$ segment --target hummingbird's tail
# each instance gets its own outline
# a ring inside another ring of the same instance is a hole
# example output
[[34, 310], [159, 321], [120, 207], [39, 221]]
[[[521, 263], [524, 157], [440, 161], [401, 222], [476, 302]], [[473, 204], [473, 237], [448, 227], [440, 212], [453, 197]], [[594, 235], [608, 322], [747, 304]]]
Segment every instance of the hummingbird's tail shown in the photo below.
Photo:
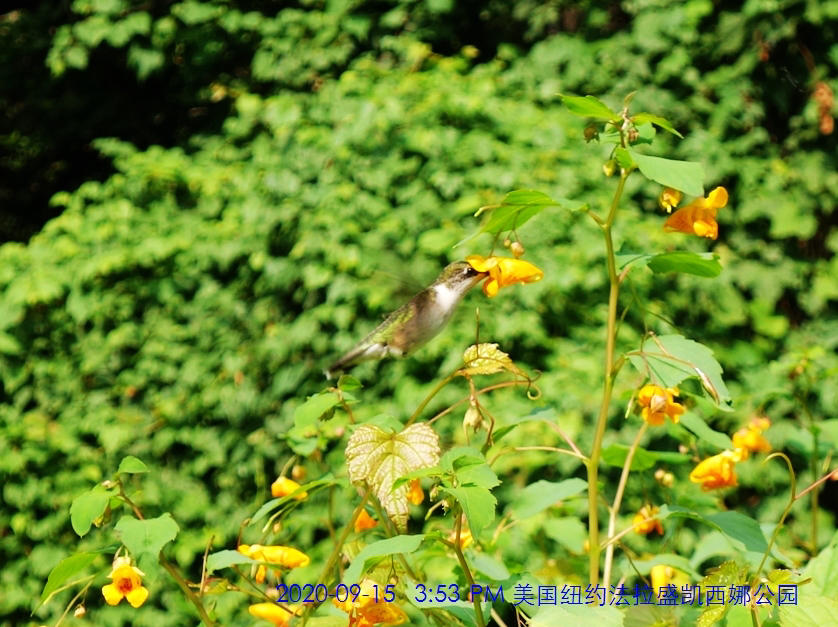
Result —
[[366, 344], [362, 343], [348, 352], [326, 369], [324, 371], [326, 378], [330, 380], [356, 365], [365, 361], [380, 359], [389, 355], [399, 356], [402, 353], [392, 350], [386, 343], [378, 343]]

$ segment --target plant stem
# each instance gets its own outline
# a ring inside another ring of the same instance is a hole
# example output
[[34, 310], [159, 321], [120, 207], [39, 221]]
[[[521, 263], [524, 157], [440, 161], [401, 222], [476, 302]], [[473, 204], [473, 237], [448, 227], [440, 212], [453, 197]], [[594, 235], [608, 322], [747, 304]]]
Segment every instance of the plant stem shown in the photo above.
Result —
[[[453, 547], [460, 565], [463, 571], [470, 590], [474, 587], [475, 582], [464, 556], [461, 545], [461, 537], [463, 517], [463, 513], [459, 512], [456, 525], [456, 535]], [[476, 619], [479, 627], [485, 627], [485, 623], [482, 612], [479, 596], [473, 596], [472, 600], [475, 612]]]
[[187, 581], [181, 576], [176, 567], [163, 556], [161, 551], [158, 561], [161, 565], [174, 578], [176, 582], [193, 605], [198, 613], [203, 624], [209, 627], [214, 627], [217, 623], [210, 618], [199, 597], [189, 586]]
[[[609, 519], [607, 537], [609, 541], [614, 536], [616, 527], [616, 522], [628, 477], [631, 467], [632, 461], [640, 441], [647, 429], [648, 424], [644, 422], [637, 434], [626, 456], [618, 486], [610, 512]], [[609, 589], [615, 544], [610, 542], [607, 546], [603, 574], [603, 583], [607, 595]]]
[[621, 169], [621, 176], [606, 220], [602, 227], [606, 248], [606, 261], [610, 286], [606, 334], [606, 345], [604, 371], [604, 386], [601, 404], [595, 432], [591, 455], [587, 466], [589, 505], [588, 512], [589, 538], [589, 578], [591, 585], [596, 586], [599, 582], [599, 562], [600, 558], [598, 504], [598, 468], [613, 388], [617, 310], [619, 291], [619, 279], [616, 269], [616, 262], [611, 231], [616, 215], [618, 206], [629, 172]]
[[420, 404], [410, 417], [405, 426], [410, 426], [420, 415], [425, 408], [441, 389], [456, 377], [456, 371], [450, 374], [445, 378], [438, 382], [437, 384]]

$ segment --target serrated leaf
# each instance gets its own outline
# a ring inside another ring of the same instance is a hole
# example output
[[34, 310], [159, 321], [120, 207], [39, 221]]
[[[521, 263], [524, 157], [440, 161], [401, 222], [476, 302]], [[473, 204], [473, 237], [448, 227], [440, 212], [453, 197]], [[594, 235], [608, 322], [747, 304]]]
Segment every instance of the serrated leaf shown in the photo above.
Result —
[[692, 376], [698, 377], [703, 387], [720, 408], [729, 410], [730, 394], [722, 378], [722, 369], [709, 348], [699, 343], [679, 335], [654, 336], [645, 340], [641, 350], [629, 355], [630, 361], [641, 373], [645, 374], [656, 384], [666, 388], [678, 386], [685, 379]]
[[514, 500], [511, 506], [512, 513], [518, 520], [532, 516], [563, 500], [581, 493], [587, 489], [587, 482], [579, 478], [572, 478], [557, 482], [550, 482], [542, 479], [526, 486]]
[[475, 485], [489, 489], [493, 488], [501, 483], [496, 474], [486, 462], [482, 460], [472, 460], [462, 463], [454, 463], [458, 485]]
[[645, 177], [662, 185], [676, 189], [693, 196], [704, 196], [703, 184], [704, 174], [702, 165], [697, 162], [693, 162], [674, 160], [640, 154], [632, 149], [628, 149], [639, 170]]
[[40, 600], [43, 602], [73, 576], [86, 568], [93, 562], [96, 557], [96, 553], [83, 552], [71, 555], [58, 562], [51, 570], [48, 576], [47, 581], [41, 594]]
[[579, 116], [605, 120], [608, 121], [617, 120], [621, 117], [601, 101], [592, 95], [582, 96], [576, 96], [560, 95], [563, 103], [568, 109], [572, 113]]
[[156, 557], [164, 545], [175, 539], [179, 531], [179, 527], [170, 514], [167, 512], [157, 518], [141, 520], [128, 516], [122, 517], [115, 526], [118, 536], [131, 554], [135, 557], [146, 552]]
[[650, 113], [643, 112], [633, 115], [631, 118], [635, 125], [640, 125], [646, 123], [650, 123], [671, 133], [682, 139], [683, 139], [683, 135], [676, 130], [669, 121], [662, 117]]
[[111, 493], [100, 486], [96, 486], [92, 490], [77, 497], [72, 501], [70, 512], [71, 524], [75, 532], [81, 537], [88, 533], [94, 521], [104, 513], [108, 505]]
[[501, 351], [496, 343], [481, 343], [467, 348], [463, 356], [465, 367], [459, 370], [458, 374], [462, 376], [485, 375], [497, 373], [505, 370], [525, 377], [523, 372], [516, 366], [507, 353]]
[[344, 374], [340, 376], [338, 382], [337, 387], [343, 391], [349, 391], [362, 388], [363, 386], [358, 379], [351, 375]]
[[372, 543], [364, 547], [355, 557], [345, 572], [342, 580], [347, 586], [358, 582], [362, 575], [366, 570], [368, 560], [391, 555], [411, 553], [417, 550], [425, 537], [424, 533], [414, 535], [399, 535]]
[[798, 593], [797, 605], [785, 604], [779, 607], [780, 626], [785, 627], [805, 627], [834, 625], [838, 612], [838, 599], [809, 593]]
[[[746, 570], [739, 567], [734, 561], [728, 561], [719, 566], [700, 582], [701, 591], [706, 591], [709, 586], [721, 587], [723, 593], [727, 599], [727, 592], [732, 585], [744, 585]], [[710, 607], [701, 614], [697, 622], [700, 627], [709, 627], [716, 624], [726, 613], [732, 605], [725, 603], [721, 605]]]
[[258, 562], [244, 555], [238, 551], [228, 549], [219, 551], [208, 555], [206, 563], [207, 572], [211, 573], [217, 570], [238, 564], [249, 564]]
[[647, 265], [654, 273], [661, 273], [676, 272], [709, 278], [718, 277], [722, 270], [718, 255], [710, 253], [676, 252], [656, 254], [650, 258]]
[[438, 436], [427, 423], [418, 423], [408, 427], [399, 433], [387, 433], [375, 425], [361, 425], [350, 437], [345, 452], [349, 477], [353, 483], [367, 483], [399, 529], [405, 529], [408, 515], [407, 486], [403, 485], [393, 490], [394, 481], [412, 471], [438, 465], [440, 452]]
[[497, 500], [488, 489], [477, 486], [462, 486], [454, 488], [442, 488], [442, 491], [452, 495], [460, 505], [468, 521], [470, 532], [476, 537], [494, 521]]
[[117, 470], [117, 473], [125, 473], [136, 474], [149, 472], [148, 467], [141, 460], [134, 456], [129, 455], [122, 459]]

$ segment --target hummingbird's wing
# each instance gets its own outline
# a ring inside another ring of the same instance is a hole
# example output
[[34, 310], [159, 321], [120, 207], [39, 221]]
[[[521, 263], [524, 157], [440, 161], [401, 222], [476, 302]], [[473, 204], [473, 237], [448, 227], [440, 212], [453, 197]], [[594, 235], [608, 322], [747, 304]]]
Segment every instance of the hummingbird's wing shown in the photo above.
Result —
[[399, 327], [414, 314], [415, 304], [409, 302], [390, 314], [371, 332], [338, 360], [325, 370], [326, 378], [330, 379], [335, 375], [365, 361], [381, 359], [389, 356], [400, 357], [404, 355], [406, 351], [400, 346], [398, 341], [394, 342], [395, 336], [399, 334]]

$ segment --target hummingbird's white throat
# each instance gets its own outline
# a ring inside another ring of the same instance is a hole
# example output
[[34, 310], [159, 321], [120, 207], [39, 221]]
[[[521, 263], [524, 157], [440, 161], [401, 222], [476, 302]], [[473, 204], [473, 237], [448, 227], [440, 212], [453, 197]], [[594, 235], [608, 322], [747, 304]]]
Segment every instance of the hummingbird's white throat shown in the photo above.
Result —
[[462, 296], [462, 292], [452, 289], [444, 284], [439, 284], [434, 287], [437, 305], [444, 310], [449, 310], [455, 306]]

